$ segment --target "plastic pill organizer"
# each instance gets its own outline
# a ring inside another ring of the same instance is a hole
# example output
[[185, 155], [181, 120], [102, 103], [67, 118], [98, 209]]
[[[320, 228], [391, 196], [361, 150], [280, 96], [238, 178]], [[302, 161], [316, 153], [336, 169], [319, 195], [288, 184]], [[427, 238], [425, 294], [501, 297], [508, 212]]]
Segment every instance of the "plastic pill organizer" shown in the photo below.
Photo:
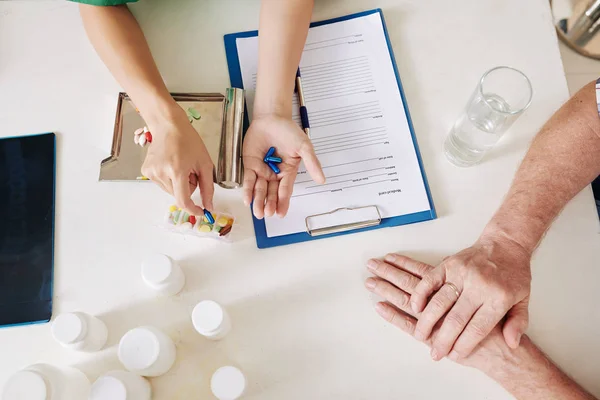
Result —
[[176, 206], [171, 206], [168, 211], [165, 217], [165, 225], [167, 229], [178, 233], [200, 237], [206, 237], [226, 241], [232, 241], [232, 233], [235, 222], [235, 217], [227, 213], [219, 212], [213, 213], [214, 224], [212, 223], [204, 216], [199, 216], [191, 215]]

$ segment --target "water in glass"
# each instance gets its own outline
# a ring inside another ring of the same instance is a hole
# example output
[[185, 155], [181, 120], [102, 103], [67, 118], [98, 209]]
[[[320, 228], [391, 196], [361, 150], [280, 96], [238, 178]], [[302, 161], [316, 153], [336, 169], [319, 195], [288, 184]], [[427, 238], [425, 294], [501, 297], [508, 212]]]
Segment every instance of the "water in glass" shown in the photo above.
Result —
[[467, 110], [455, 124], [445, 143], [446, 154], [458, 165], [470, 166], [479, 162], [488, 150], [494, 146], [508, 127], [509, 123], [508, 119], [510, 110], [509, 104], [501, 97], [495, 94], [476, 95], [470, 102]]

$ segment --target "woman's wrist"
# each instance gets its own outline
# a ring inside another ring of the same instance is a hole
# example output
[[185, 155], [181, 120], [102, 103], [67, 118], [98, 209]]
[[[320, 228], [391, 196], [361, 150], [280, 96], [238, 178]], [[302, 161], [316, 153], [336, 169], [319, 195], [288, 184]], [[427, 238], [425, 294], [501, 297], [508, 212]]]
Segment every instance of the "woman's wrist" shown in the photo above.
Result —
[[[182, 110], [181, 108], [168, 92], [164, 93], [152, 93], [141, 96], [132, 97], [133, 102], [139, 111], [144, 120], [149, 126], [162, 125], [164, 122], [173, 120]], [[143, 99], [139, 99], [139, 97], [143, 97]]]
[[183, 119], [189, 123], [185, 115], [184, 111], [170, 95], [168, 98], [164, 98], [156, 97], [151, 101], [145, 103], [143, 108], [139, 108], [140, 113], [150, 130], [153, 131], [153, 135], [160, 135], [161, 133], [170, 131], [169, 127], [173, 126], [178, 120]]
[[288, 98], [284, 98], [280, 94], [272, 95], [271, 96], [257, 90], [257, 95], [255, 99], [253, 115], [252, 119], [263, 118], [269, 116], [275, 116], [290, 119], [292, 118], [292, 93]]

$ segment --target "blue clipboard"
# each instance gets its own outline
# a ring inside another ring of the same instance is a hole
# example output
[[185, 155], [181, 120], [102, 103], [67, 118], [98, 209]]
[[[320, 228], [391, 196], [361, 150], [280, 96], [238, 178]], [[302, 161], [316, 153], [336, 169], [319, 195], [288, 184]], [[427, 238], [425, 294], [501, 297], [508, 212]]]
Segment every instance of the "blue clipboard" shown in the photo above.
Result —
[[[378, 225], [354, 230], [318, 236], [312, 236], [307, 232], [268, 238], [266, 228], [265, 221], [253, 217], [257, 246], [262, 249], [318, 239], [331, 237], [365, 231], [387, 227], [391, 227], [432, 220], [437, 218], [427, 178], [424, 170], [420, 153], [405, 95], [397, 67], [383, 14], [381, 8], [366, 11], [332, 19], [311, 23], [310, 28], [358, 18], [378, 13], [380, 15], [391, 59], [408, 122], [411, 135], [429, 202], [430, 210], [406, 215], [382, 219]], [[226, 54], [229, 70], [231, 86], [244, 89], [236, 40], [240, 38], [245, 38], [258, 36], [258, 31], [250, 31], [225, 35], [224, 39]], [[245, 132], [249, 124], [247, 111], [245, 117]]]

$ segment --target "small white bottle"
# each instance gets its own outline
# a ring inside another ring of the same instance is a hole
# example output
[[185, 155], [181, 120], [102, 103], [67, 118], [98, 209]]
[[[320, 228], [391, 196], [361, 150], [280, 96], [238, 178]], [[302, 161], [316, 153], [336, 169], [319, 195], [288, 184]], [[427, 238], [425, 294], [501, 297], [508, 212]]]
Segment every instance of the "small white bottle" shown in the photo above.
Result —
[[46, 364], [34, 364], [16, 373], [9, 378], [4, 387], [2, 394], [2, 400], [60, 400], [64, 399], [73, 400], [87, 400], [90, 392], [90, 383], [87, 377], [80, 371], [74, 368], [68, 367], [58, 367]]
[[142, 277], [147, 286], [165, 296], [172, 296], [180, 292], [183, 288], [185, 284], [185, 276], [180, 266], [170, 258], [163, 254], [152, 254], [142, 264]]
[[231, 328], [231, 320], [225, 309], [215, 302], [210, 300], [205, 300], [197, 304], [194, 308], [192, 314], [192, 323], [197, 332], [211, 340], [220, 340], [228, 334]]
[[106, 344], [108, 336], [108, 331], [106, 325], [99, 319], [93, 316], [80, 312], [74, 312], [72, 313], [65, 313], [61, 314], [53, 321], [51, 329], [54, 339], [65, 347], [78, 351], [93, 352], [101, 350]]
[[213, 375], [211, 379], [211, 390], [215, 397], [220, 400], [236, 400], [242, 396], [246, 387], [246, 379], [243, 373], [239, 369], [232, 366], [226, 366], [218, 369]]
[[176, 359], [176, 348], [174, 343], [170, 337], [160, 330], [154, 327], [148, 326], [133, 329], [126, 333], [120, 341], [118, 351], [118, 358], [128, 371], [132, 372], [139, 375], [149, 377], [154, 377], [162, 375], [169, 371]]
[[97, 379], [92, 386], [89, 400], [151, 400], [152, 392], [150, 383], [144, 378], [131, 372], [116, 370], [107, 373]]

